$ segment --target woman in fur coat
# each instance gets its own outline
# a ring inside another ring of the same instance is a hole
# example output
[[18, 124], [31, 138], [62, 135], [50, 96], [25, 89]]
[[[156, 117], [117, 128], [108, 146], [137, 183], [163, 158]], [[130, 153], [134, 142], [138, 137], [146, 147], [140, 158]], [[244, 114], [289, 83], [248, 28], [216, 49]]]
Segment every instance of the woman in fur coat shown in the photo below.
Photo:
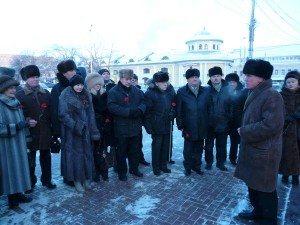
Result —
[[286, 74], [284, 85], [281, 92], [280, 92], [283, 98], [285, 107], [285, 123], [283, 139], [283, 147], [281, 160], [279, 170], [279, 174], [282, 174], [282, 183], [288, 183], [289, 176], [292, 176], [292, 185], [299, 185], [300, 165], [300, 143], [297, 137], [297, 131], [300, 126], [300, 87], [299, 89], [300, 81], [300, 73], [297, 71], [291, 71]]
[[84, 82], [81, 76], [75, 74], [70, 80], [70, 86], [64, 89], [59, 98], [59, 113], [58, 113], [61, 124], [61, 131], [62, 151], [66, 151], [62, 156], [61, 172], [65, 180], [74, 182], [75, 187], [78, 192], [84, 192], [84, 188], [89, 189], [91, 188], [90, 183], [95, 175], [95, 171], [93, 153], [91, 145], [91, 140], [100, 140], [100, 134], [98, 128], [97, 130], [91, 96], [84, 87]]
[[29, 121], [25, 120], [20, 103], [15, 97], [16, 87], [20, 83], [9, 76], [4, 75], [0, 77], [0, 195], [8, 195], [9, 208], [12, 209], [16, 207], [21, 203], [25, 202], [29, 202], [33, 199], [27, 197], [21, 193], [30, 189], [31, 185], [27, 155], [26, 140], [26, 130], [28, 134]]

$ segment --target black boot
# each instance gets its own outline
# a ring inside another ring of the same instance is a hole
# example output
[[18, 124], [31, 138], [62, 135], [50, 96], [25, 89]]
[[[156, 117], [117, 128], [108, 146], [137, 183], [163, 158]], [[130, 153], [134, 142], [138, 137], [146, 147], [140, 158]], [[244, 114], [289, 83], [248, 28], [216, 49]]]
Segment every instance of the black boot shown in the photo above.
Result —
[[104, 170], [100, 172], [101, 175], [103, 180], [106, 181], [108, 181], [109, 180], [108, 175], [108, 170]]
[[32, 201], [32, 198], [28, 197], [21, 193], [18, 193], [17, 195], [17, 199], [19, 203], [28, 203]]
[[289, 176], [287, 176], [283, 175], [282, 178], [282, 183], [284, 184], [288, 184], [289, 178]]
[[292, 184], [295, 185], [299, 185], [299, 176], [297, 175], [293, 175], [292, 178]]
[[19, 203], [18, 199], [17, 198], [17, 194], [10, 194], [12, 195], [8, 195], [8, 201], [9, 209], [13, 209], [17, 207], [18, 207]]

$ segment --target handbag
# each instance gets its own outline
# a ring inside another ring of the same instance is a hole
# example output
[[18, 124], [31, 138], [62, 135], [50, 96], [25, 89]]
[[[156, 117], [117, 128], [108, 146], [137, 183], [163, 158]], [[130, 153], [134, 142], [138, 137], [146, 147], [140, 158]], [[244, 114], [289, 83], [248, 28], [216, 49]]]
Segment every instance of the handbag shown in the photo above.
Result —
[[55, 153], [55, 154], [59, 153], [61, 148], [61, 144], [59, 139], [55, 137], [52, 137], [50, 149], [51, 151], [51, 153]]
[[112, 147], [110, 147], [110, 151], [107, 150], [109, 149], [104, 150], [103, 153], [103, 157], [105, 161], [107, 168], [109, 168], [113, 167], [117, 165], [116, 156], [116, 148]]

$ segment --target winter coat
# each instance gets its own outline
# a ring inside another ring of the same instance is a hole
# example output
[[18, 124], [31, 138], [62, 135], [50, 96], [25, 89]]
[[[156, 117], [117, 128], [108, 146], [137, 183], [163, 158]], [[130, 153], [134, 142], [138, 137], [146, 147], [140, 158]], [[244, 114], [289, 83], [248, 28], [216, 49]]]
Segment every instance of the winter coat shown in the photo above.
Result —
[[29, 134], [28, 128], [17, 131], [16, 124], [21, 121], [25, 121], [25, 119], [22, 110], [18, 107], [20, 104], [18, 100], [9, 98], [4, 95], [0, 94], [0, 186], [0, 195], [4, 194], [5, 195], [18, 193], [23, 192], [31, 188], [31, 184], [29, 172], [29, 168], [27, 155], [26, 140], [26, 129]]
[[91, 143], [91, 139], [96, 140], [100, 138], [99, 130], [97, 129], [91, 97], [89, 93], [84, 88], [81, 96], [85, 96], [84, 101], [71, 87], [67, 87], [61, 94], [59, 98], [59, 111], [58, 113], [61, 124], [61, 147], [63, 154], [61, 154], [61, 168], [62, 176], [69, 181], [82, 181], [93, 178], [95, 173], [93, 154]]
[[51, 97], [49, 91], [46, 90], [39, 86], [38, 91], [34, 91], [30, 89], [26, 84], [22, 91], [16, 92], [16, 97], [20, 102], [23, 107], [23, 111], [25, 118], [30, 118], [38, 121], [35, 127], [28, 128], [32, 137], [32, 141], [30, 149], [35, 150], [49, 150], [51, 145]]
[[177, 92], [176, 104], [177, 114], [176, 120], [179, 131], [183, 129], [183, 137], [188, 138], [193, 141], [207, 138], [208, 132], [209, 107], [209, 89], [201, 86], [200, 85], [197, 97], [192, 92], [187, 84], [186, 86], [180, 88]]
[[284, 121], [284, 109], [283, 100], [280, 94], [272, 88], [272, 80], [270, 79], [264, 81], [251, 91], [245, 103], [242, 124], [240, 130], [241, 142], [237, 165], [234, 176], [244, 181], [248, 187], [261, 192], [272, 192], [276, 189], [278, 172], [282, 149], [282, 133]]
[[288, 89], [283, 89], [280, 93], [283, 97], [285, 108], [285, 113], [286, 118], [292, 114], [295, 119], [290, 122], [287, 121], [284, 127], [283, 144], [282, 152], [282, 156], [279, 169], [279, 173], [285, 175], [300, 175], [300, 143], [297, 139], [297, 131], [300, 127], [300, 89], [295, 93], [290, 92]]
[[210, 99], [209, 126], [210, 131], [215, 132], [225, 132], [229, 130], [229, 125], [230, 121], [231, 121], [233, 108], [232, 101], [229, 95], [229, 88], [226, 81], [222, 80], [221, 88], [219, 92], [215, 89], [210, 81], [207, 83], [210, 85], [209, 90]]
[[156, 85], [152, 83], [147, 90], [145, 94], [146, 105], [145, 120], [145, 127], [146, 131], [152, 134], [169, 134], [171, 131], [171, 123], [174, 119], [176, 115], [175, 106], [176, 106], [175, 99], [176, 94], [174, 88], [169, 84], [166, 91], [161, 91]]
[[93, 105], [95, 113], [95, 117], [97, 126], [101, 134], [101, 137], [104, 142], [105, 147], [106, 146], [110, 146], [114, 145], [113, 122], [113, 118], [112, 114], [108, 111], [107, 104], [107, 92], [104, 93], [100, 95], [99, 91], [96, 95], [95, 95], [91, 93]]
[[143, 115], [146, 109], [146, 106], [144, 98], [144, 93], [140, 90], [134, 86], [130, 86], [129, 88], [124, 87], [119, 81], [117, 85], [108, 92], [108, 110], [113, 114], [114, 122], [114, 133], [115, 137], [132, 137], [137, 136], [140, 134], [142, 127], [142, 118], [141, 120], [142, 115], [136, 117], [131, 114], [132, 111], [140, 110]]
[[56, 75], [59, 82], [60, 83], [55, 84], [52, 89], [51, 92], [51, 108], [52, 130], [52, 134], [55, 136], [60, 136], [60, 122], [58, 117], [58, 113], [59, 97], [64, 89], [69, 86], [69, 80], [60, 73], [56, 73], [58, 74]]
[[114, 81], [110, 79], [107, 83], [104, 83], [104, 88], [106, 89], [106, 93], [107, 92], [116, 85]]

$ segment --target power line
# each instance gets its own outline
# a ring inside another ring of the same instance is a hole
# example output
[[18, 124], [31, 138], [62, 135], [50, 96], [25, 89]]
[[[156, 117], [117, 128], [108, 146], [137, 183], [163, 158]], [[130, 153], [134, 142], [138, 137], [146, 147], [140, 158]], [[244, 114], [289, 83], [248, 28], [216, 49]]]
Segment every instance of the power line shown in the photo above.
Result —
[[240, 11], [236, 11], [236, 10], [230, 7], [226, 4], [224, 4], [218, 1], [219, 0], [214, 0], [216, 3], [224, 7], [225, 8], [226, 8], [232, 12], [234, 12], [234, 13], [239, 15], [245, 18], [250, 18], [247, 16], [244, 15], [246, 14], [241, 14]]

